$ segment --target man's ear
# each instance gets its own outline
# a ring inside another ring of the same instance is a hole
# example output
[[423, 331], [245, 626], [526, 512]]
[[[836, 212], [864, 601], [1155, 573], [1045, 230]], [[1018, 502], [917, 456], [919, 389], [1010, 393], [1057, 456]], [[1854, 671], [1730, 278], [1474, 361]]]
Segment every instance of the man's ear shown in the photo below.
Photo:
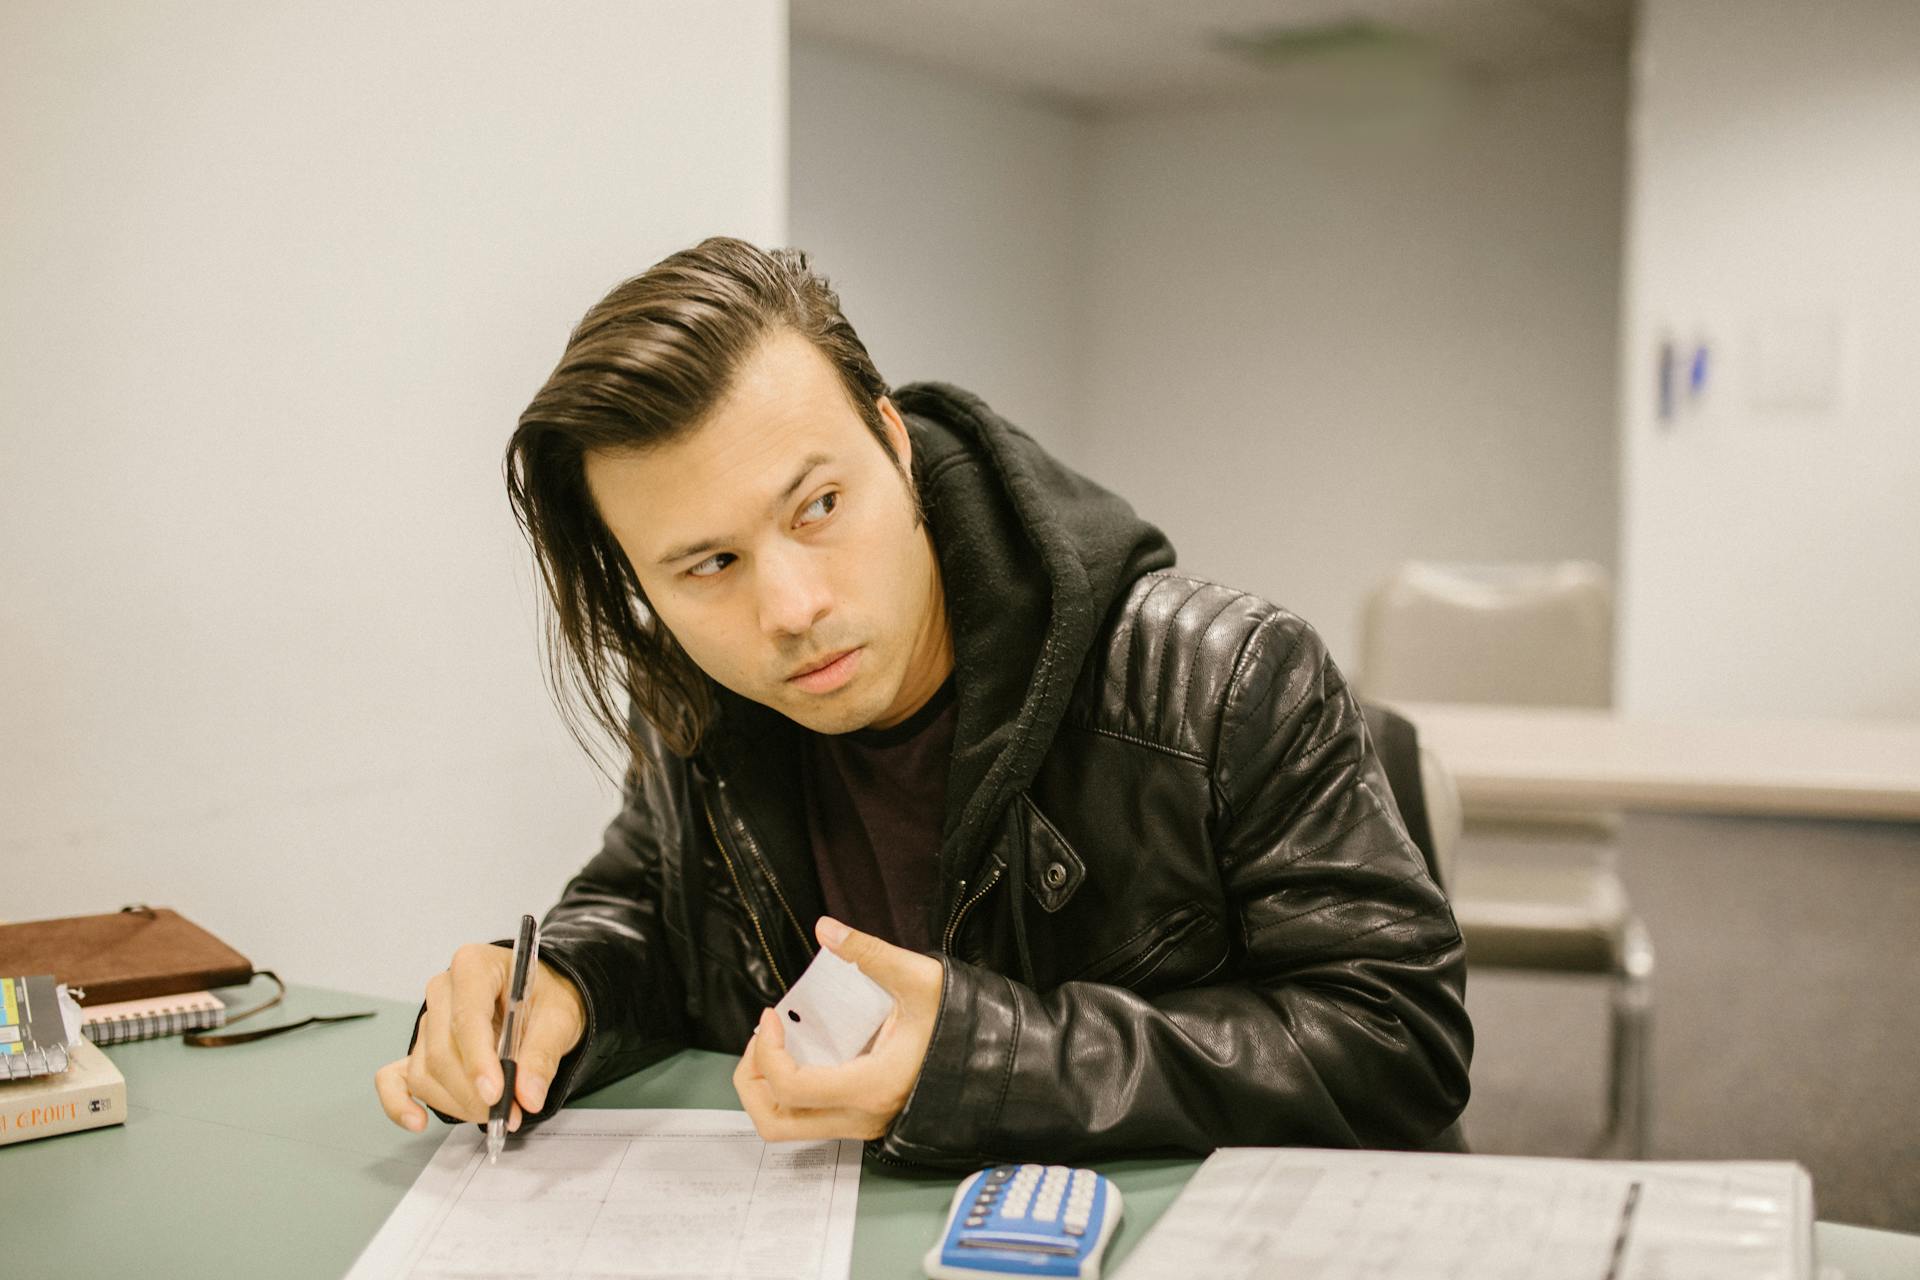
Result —
[[889, 397], [883, 395], [877, 399], [876, 404], [889, 440], [892, 446], [902, 473], [910, 476], [912, 472], [911, 457], [911, 439], [903, 419]]

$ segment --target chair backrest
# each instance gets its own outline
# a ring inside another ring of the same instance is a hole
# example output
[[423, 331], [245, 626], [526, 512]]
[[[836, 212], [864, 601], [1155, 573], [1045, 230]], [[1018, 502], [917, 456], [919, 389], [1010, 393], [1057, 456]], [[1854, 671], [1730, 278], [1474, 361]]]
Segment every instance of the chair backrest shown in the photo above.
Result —
[[1451, 870], [1451, 854], [1460, 830], [1459, 803], [1450, 778], [1436, 756], [1419, 745], [1416, 727], [1398, 712], [1376, 704], [1362, 703], [1361, 708], [1374, 749], [1381, 761], [1394, 800], [1413, 843], [1419, 849], [1436, 884], [1445, 891]]
[[1601, 707], [1612, 705], [1613, 615], [1611, 583], [1604, 568], [1586, 561], [1544, 564], [1466, 565], [1409, 562], [1368, 600], [1362, 626], [1359, 686], [1367, 699]]
[[1454, 882], [1455, 853], [1464, 832], [1464, 812], [1455, 780], [1439, 755], [1422, 745], [1419, 749], [1420, 771], [1429, 829], [1439, 873], [1438, 884], [1450, 894]]
[[[1436, 885], [1445, 893], [1451, 877], [1453, 851], [1461, 833], [1461, 808], [1451, 776], [1437, 756], [1419, 743], [1416, 727], [1398, 712], [1376, 704], [1360, 702], [1363, 718], [1410, 837], [1418, 848]], [[1434, 1152], [1466, 1153], [1470, 1150], [1461, 1124], [1457, 1120], [1419, 1149]]]

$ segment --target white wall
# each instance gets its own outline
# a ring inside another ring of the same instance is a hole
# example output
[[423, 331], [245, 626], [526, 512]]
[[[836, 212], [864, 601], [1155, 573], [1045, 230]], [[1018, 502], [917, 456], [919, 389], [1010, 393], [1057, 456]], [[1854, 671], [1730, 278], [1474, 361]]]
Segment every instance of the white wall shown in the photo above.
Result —
[[[1724, 7], [1699, 0], [1642, 0], [1637, 57], [1622, 402], [1625, 445], [1620, 687], [1625, 705], [1648, 712], [1920, 717], [1920, 379], [1920, 7], [1907, 0], [1839, 0], [1813, 7], [1788, 0], [1752, 0], [1729, 22]], [[1656, 415], [1656, 359], [1662, 337], [1709, 346], [1709, 381], [1700, 400], [1663, 427]]]
[[1080, 329], [1089, 352], [1082, 440], [1087, 468], [1168, 528], [1187, 569], [1259, 592], [1306, 616], [1351, 669], [1363, 597], [1402, 560], [1614, 559], [1616, 350], [1625, 69], [1604, 65], [1478, 88], [1440, 85], [1414, 99], [1349, 91], [1336, 98], [1114, 115], [1096, 123], [1087, 225], [1093, 248]]
[[792, 59], [790, 242], [809, 251], [839, 292], [844, 310], [887, 379], [896, 385], [930, 377], [963, 385], [1051, 447], [1070, 451], [1079, 411], [1079, 288], [1076, 238], [1084, 228], [1079, 186], [1086, 157], [1084, 122], [1055, 108], [955, 77], [796, 37]]
[[786, 12], [781, 2], [573, 4], [561, 22], [539, 5], [220, 3], [145, 5], [98, 0], [17, 0], [0, 11], [0, 281], [0, 918], [100, 911], [141, 900], [182, 909], [288, 979], [409, 997], [460, 941], [501, 936], [523, 910], [541, 911], [596, 845], [613, 797], [562, 732], [539, 677], [529, 559], [512, 524], [498, 468], [506, 437], [581, 313], [617, 280], [712, 232], [785, 240]]

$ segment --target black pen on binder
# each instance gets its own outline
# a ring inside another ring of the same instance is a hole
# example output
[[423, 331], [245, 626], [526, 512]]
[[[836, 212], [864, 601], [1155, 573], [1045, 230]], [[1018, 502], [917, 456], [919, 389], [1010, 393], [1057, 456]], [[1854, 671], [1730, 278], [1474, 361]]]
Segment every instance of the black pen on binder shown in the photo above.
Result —
[[501, 1026], [498, 1049], [503, 1079], [501, 1095], [492, 1107], [487, 1125], [486, 1150], [489, 1163], [495, 1163], [504, 1146], [507, 1125], [514, 1098], [517, 1063], [524, 1031], [527, 999], [538, 957], [539, 927], [534, 915], [523, 915], [513, 950], [506, 1011]]

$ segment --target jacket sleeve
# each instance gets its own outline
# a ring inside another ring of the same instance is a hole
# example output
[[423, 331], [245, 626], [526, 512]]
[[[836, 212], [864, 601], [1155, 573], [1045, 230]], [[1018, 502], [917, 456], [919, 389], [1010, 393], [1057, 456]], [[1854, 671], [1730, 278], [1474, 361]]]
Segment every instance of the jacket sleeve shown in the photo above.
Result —
[[529, 1122], [553, 1114], [573, 1096], [595, 1090], [685, 1045], [688, 1036], [681, 980], [667, 936], [663, 867], [690, 855], [682, 847], [688, 827], [683, 817], [687, 793], [684, 762], [654, 739], [645, 773], [626, 784], [623, 807], [604, 832], [602, 848], [567, 885], [559, 901], [546, 913], [541, 926], [541, 959], [573, 981], [584, 999], [585, 1029], [580, 1043], [563, 1058], [550, 1085], [547, 1106]]
[[1225, 982], [1146, 997], [1120, 987], [1072, 981], [1042, 993], [1000, 974], [947, 957], [941, 1009], [927, 1057], [906, 1107], [878, 1145], [880, 1155], [913, 1163], [954, 1166], [996, 1159], [1086, 1160], [1163, 1149], [1200, 1153], [1226, 1144], [1415, 1148], [1434, 1142], [1466, 1104], [1472, 1036], [1464, 1005], [1464, 949], [1451, 912], [1399, 819], [1357, 706], [1315, 632], [1292, 614], [1275, 611], [1252, 632], [1229, 677], [1214, 759], [1211, 835], [1236, 941]]

